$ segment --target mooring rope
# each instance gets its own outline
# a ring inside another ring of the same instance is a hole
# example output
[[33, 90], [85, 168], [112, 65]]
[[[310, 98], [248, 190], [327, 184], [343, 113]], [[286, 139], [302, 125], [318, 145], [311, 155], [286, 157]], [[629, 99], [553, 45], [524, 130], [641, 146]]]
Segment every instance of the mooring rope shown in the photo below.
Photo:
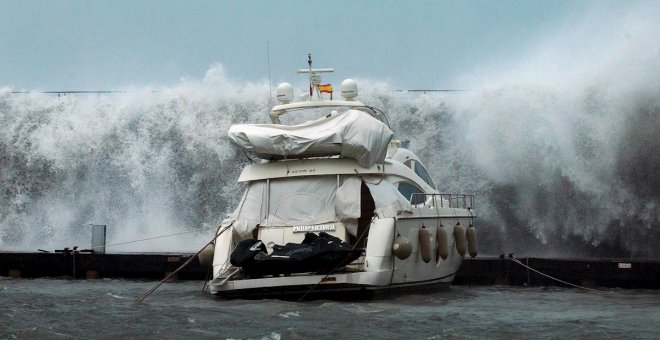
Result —
[[[326, 275], [317, 283], [303, 294], [296, 302], [299, 302], [303, 301], [306, 296], [315, 289], [326, 279], [331, 275], [344, 264], [345, 266], [344, 262], [340, 263]], [[374, 215], [371, 220], [370, 224], [366, 227], [362, 234], [359, 236], [355, 243], [355, 244], [351, 250], [351, 252], [355, 250], [364, 237], [366, 235], [367, 235], [371, 225], [375, 219], [376, 215]]]
[[117, 243], [101, 246], [90, 247], [90, 249], [100, 248], [104, 248], [109, 247], [122, 245], [134, 243], [146, 241], [162, 238], [181, 235], [211, 229], [216, 228], [216, 226], [211, 226], [207, 227], [189, 230], [185, 231], [176, 233], [157, 236], [151, 237], [135, 240]]
[[214, 242], [219, 236], [231, 227], [231, 224], [223, 228], [219, 233], [216, 233], [212, 239], [208, 242], [196, 253], [190, 257], [190, 258], [174, 271], [168, 275], [162, 280], [148, 291], [139, 297], [135, 301], [136, 303], [140, 303], [166, 282], [179, 271], [189, 264], [194, 259], [210, 244]]
[[570, 283], [541, 272], [523, 263], [522, 262], [511, 255], [509, 256], [511, 260], [512, 261], [528, 269], [541, 275], [561, 283], [578, 288], [585, 290], [601, 293], [608, 293], [605, 291], [589, 288], [582, 286]]
[[[378, 173], [377, 177], [378, 176], [380, 176], [380, 179], [375, 183], [370, 182], [366, 180], [360, 172], [356, 169], [354, 169], [354, 171], [361, 181], [365, 183], [375, 185], [379, 185], [385, 178], [386, 177], [385, 172], [385, 163], [383, 163], [383, 171]], [[365, 175], [368, 176], [368, 174]]]

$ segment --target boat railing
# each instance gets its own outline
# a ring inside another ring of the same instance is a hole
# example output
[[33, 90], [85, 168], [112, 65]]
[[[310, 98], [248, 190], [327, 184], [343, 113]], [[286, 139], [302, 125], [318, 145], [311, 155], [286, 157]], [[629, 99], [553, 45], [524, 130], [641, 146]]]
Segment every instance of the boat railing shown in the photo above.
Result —
[[470, 209], [474, 209], [474, 195], [463, 194], [445, 193], [436, 194], [430, 193], [413, 193], [410, 199], [410, 203], [414, 206], [426, 206], [441, 207]]

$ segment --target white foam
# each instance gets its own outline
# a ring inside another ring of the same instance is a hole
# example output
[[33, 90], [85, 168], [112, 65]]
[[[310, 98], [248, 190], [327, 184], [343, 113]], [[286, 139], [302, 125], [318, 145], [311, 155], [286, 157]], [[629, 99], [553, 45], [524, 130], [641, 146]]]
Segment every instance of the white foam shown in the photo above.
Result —
[[[624, 170], [637, 165], [646, 145], [658, 145], [653, 119], [644, 125], [644, 109], [657, 113], [657, 95], [660, 91], [660, 4], [642, 3], [628, 6], [602, 5], [540, 41], [538, 45], [495, 68], [468, 73], [462, 78], [467, 92], [416, 95], [396, 92], [386, 81], [359, 79], [362, 101], [386, 110], [396, 138], [413, 140], [411, 148], [421, 156], [442, 191], [475, 193], [482, 197], [478, 202], [479, 223], [497, 229], [505, 247], [513, 228], [526, 228], [540, 242], [575, 235], [596, 245], [608, 238], [606, 226], [618, 223], [631, 229], [637, 238], [623, 239], [624, 246], [657, 257], [652, 226], [659, 220], [657, 195], [640, 193], [640, 187], [657, 185], [657, 180]], [[108, 224], [108, 243], [118, 243], [215, 225], [237, 202], [241, 189], [235, 180], [247, 160], [230, 145], [225, 133], [232, 123], [267, 122], [268, 87], [266, 83], [238, 83], [229, 79], [219, 63], [208, 69], [202, 80], [184, 79], [171, 88], [133, 87], [123, 93], [95, 96], [56, 96], [37, 93], [11, 95], [11, 88], [0, 88], [0, 163], [0, 248], [5, 249], [56, 249], [78, 245], [85, 249], [90, 239], [88, 224]], [[117, 251], [194, 251], [205, 243], [212, 232], [207, 229], [197, 233], [122, 246]]]

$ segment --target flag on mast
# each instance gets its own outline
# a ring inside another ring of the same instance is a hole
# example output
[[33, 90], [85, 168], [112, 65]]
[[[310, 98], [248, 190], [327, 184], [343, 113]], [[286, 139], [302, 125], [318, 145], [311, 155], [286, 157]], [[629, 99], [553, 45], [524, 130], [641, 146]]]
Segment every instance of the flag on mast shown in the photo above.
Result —
[[333, 89], [332, 84], [320, 84], [318, 85], [317, 85], [320, 92], [323, 93], [333, 93]]

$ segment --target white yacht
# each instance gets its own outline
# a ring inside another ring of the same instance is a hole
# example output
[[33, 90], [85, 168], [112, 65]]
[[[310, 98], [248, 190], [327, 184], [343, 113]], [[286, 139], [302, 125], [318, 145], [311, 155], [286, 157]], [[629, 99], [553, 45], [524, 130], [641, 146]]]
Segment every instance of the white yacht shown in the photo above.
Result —
[[270, 113], [272, 124], [233, 124], [228, 133], [233, 143], [261, 159], [260, 163], [246, 166], [238, 180], [245, 184], [245, 191], [235, 210], [218, 228], [212, 252], [212, 277], [209, 284], [211, 293], [224, 297], [253, 298], [267, 297], [288, 298], [332, 298], [336, 296], [363, 297], [405, 289], [435, 288], [451, 283], [466, 253], [476, 257], [476, 233], [473, 226], [473, 195], [439, 193], [421, 160], [402, 143], [394, 138], [384, 113], [357, 100], [357, 83], [349, 78], [341, 83], [341, 100], [332, 100], [332, 85], [321, 83], [321, 74], [333, 69], [312, 69], [310, 56], [308, 69], [297, 70], [310, 76], [309, 92], [299, 101], [294, 101], [293, 87], [285, 82], [277, 87], [277, 97], [281, 104], [274, 107]]

